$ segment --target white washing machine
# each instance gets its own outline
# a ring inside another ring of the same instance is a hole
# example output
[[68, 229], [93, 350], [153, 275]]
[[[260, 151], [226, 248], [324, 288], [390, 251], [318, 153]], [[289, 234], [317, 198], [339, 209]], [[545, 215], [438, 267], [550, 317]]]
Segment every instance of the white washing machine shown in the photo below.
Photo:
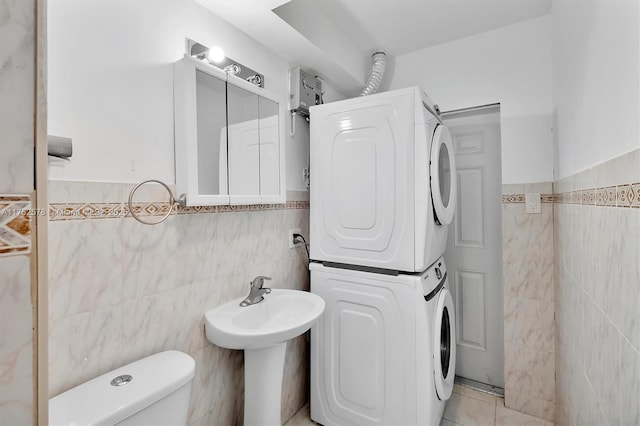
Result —
[[325, 311], [311, 331], [311, 419], [323, 425], [439, 425], [446, 401], [450, 396], [453, 388], [456, 346], [453, 301], [447, 285], [447, 275], [444, 260], [440, 258], [422, 274], [391, 275], [330, 267], [317, 263], [311, 263], [311, 291], [323, 297], [326, 303]]
[[311, 173], [310, 212], [310, 258], [317, 261], [364, 266], [412, 273], [423, 271], [445, 252], [448, 228], [455, 211], [457, 185], [451, 134], [438, 117], [435, 105], [419, 87], [402, 89], [310, 107], [311, 125], [310, 169]]

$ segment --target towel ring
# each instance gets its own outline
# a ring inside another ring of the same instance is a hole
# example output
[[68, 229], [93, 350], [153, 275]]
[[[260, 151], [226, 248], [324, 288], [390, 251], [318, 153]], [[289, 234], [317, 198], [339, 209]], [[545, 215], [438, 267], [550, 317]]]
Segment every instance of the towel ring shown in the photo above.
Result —
[[[171, 214], [173, 210], [174, 205], [186, 206], [185, 196], [183, 195], [177, 199], [173, 195], [171, 189], [163, 182], [155, 179], [151, 179], [142, 182], [136, 185], [131, 191], [129, 195], [128, 202], [128, 206], [131, 216], [139, 222], [146, 225], [155, 225], [164, 222]], [[134, 195], [138, 188], [147, 183], [156, 183], [162, 185], [166, 189], [169, 194], [169, 201], [170, 207], [166, 214], [156, 221], [145, 221], [140, 218], [134, 211], [132, 203]]]

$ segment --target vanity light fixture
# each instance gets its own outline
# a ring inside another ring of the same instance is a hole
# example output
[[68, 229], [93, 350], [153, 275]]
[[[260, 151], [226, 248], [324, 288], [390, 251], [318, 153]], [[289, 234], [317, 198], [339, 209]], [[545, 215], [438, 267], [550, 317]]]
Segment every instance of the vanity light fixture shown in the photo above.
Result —
[[235, 75], [239, 75], [241, 71], [241, 67], [234, 63], [235, 64], [228, 65], [223, 68], [224, 71], [228, 74]]
[[234, 75], [247, 81], [259, 87], [264, 87], [264, 75], [253, 70], [225, 56], [224, 50], [217, 46], [210, 48], [186, 37], [186, 53], [187, 55], [206, 62], [223, 70], [229, 75]]
[[210, 47], [207, 58], [209, 62], [217, 63], [221, 63], [225, 59], [225, 55], [224, 51], [221, 47], [217, 46], [215, 46], [211, 48]]

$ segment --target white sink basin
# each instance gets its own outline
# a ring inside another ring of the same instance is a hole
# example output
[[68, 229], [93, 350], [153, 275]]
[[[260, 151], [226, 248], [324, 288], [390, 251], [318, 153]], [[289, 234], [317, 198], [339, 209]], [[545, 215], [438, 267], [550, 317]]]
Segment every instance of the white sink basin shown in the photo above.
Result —
[[309, 330], [324, 310], [325, 302], [321, 297], [308, 292], [293, 290], [273, 289], [270, 294], [266, 294], [263, 301], [246, 307], [240, 307], [241, 298], [229, 302], [205, 313], [205, 329], [208, 340], [218, 346], [230, 349], [244, 349], [245, 369], [244, 426], [270, 425], [281, 425], [281, 393], [285, 354], [287, 341], [296, 337]]
[[323, 311], [325, 306], [324, 300], [315, 294], [303, 291], [279, 289], [273, 289], [271, 293], [264, 296], [264, 300], [256, 304], [244, 307], [239, 306], [243, 298], [237, 299], [206, 312], [205, 317], [205, 325], [206, 335], [209, 341], [221, 347], [232, 349], [255, 349], [262, 348], [285, 342], [306, 332], [313, 324]]

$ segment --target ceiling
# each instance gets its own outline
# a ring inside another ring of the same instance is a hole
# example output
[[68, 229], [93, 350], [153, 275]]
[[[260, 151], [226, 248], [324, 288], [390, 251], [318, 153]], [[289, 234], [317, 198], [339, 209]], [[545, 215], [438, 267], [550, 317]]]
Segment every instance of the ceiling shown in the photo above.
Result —
[[550, 13], [551, 0], [195, 0], [199, 3], [281, 56], [293, 65], [299, 65], [319, 74], [346, 94], [351, 93], [365, 81], [370, 69], [370, 55], [373, 50], [382, 49], [392, 56], [399, 56], [421, 49], [471, 36]]
[[317, 0], [318, 5], [346, 34], [360, 45], [369, 50], [381, 48], [396, 57], [414, 51], [481, 33], [550, 13], [551, 0]]

